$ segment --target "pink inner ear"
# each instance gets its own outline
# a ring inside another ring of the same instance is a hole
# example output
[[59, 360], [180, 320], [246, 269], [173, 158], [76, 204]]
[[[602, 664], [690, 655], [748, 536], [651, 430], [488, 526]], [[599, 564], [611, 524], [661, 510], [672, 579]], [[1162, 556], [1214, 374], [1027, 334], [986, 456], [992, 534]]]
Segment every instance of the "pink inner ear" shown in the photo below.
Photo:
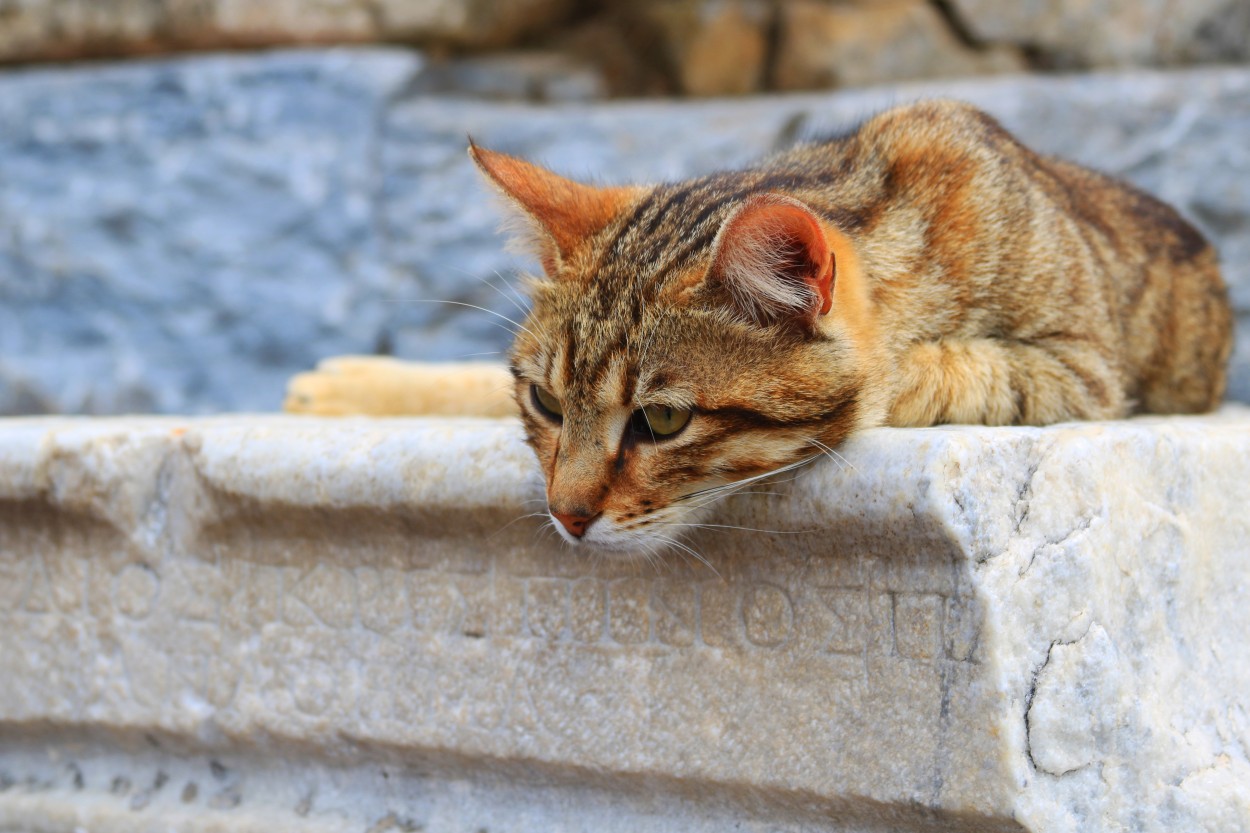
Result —
[[728, 220], [718, 236], [713, 273], [725, 282], [741, 306], [758, 321], [786, 316], [811, 318], [828, 313], [831, 309], [835, 267], [833, 254], [819, 220], [806, 206], [794, 199], [778, 195], [761, 195], [750, 200]]

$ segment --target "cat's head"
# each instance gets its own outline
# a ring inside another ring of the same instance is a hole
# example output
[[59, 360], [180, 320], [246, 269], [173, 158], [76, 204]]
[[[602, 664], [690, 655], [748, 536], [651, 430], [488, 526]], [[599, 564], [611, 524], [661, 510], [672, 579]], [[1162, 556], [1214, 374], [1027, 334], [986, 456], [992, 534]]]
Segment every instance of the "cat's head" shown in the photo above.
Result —
[[523, 423], [546, 477], [548, 508], [563, 539], [603, 550], [634, 553], [661, 550], [704, 517], [709, 506], [749, 479], [818, 456], [865, 420], [864, 365], [856, 345], [864, 339], [863, 298], [844, 285], [856, 257], [848, 241], [793, 196], [753, 187], [748, 174], [734, 174], [657, 187], [595, 187], [568, 180], [530, 163], [473, 146], [469, 153], [490, 181], [521, 210], [532, 249], [545, 273], [531, 282], [532, 308], [513, 345], [511, 361]]

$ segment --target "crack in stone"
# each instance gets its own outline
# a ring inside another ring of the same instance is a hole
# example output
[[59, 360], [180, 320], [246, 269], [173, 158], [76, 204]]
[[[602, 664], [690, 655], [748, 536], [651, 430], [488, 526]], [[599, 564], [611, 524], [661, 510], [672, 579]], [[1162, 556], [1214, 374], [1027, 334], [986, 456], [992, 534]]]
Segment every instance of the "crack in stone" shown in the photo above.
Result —
[[1020, 570], [1018, 575], [1022, 578], [1026, 575], [1033, 565], [1036, 558], [1041, 551], [1047, 547], [1061, 545], [1066, 543], [1090, 529], [1095, 515], [1085, 515], [1077, 525], [1057, 538], [1048, 537], [1032, 551], [1028, 561]]
[[1029, 516], [1031, 501], [1033, 494], [1033, 482], [1041, 464], [1040, 456], [1030, 464], [1022, 481], [1017, 485], [1016, 498], [1013, 508], [1015, 515], [1013, 522], [1012, 537], [1018, 536], [1022, 526]]
[[1052, 641], [1048, 647], [1044, 660], [1036, 666], [1032, 672], [1028, 690], [1025, 697], [1024, 712], [1025, 736], [1025, 754], [1031, 768], [1035, 771], [1041, 771], [1033, 755], [1032, 746], [1032, 729], [1030, 716], [1034, 699], [1036, 695], [1039, 677], [1042, 671], [1050, 661], [1053, 649], [1057, 643]]
[[953, 499], [960, 512], [962, 517], [966, 519], [968, 515], [968, 509], [962, 493], [957, 491], [953, 495]]
[[1025, 700], [1023, 717], [1025, 732], [1025, 754], [1031, 768], [1037, 772], [1042, 772], [1057, 777], [1061, 777], [1089, 766], [1088, 763], [1065, 771], [1056, 773], [1037, 764], [1032, 749], [1032, 727], [1031, 712], [1041, 674], [1051, 660], [1054, 648], [1058, 646], [1070, 646], [1082, 641], [1090, 632], [1095, 623], [1092, 619], [1080, 636], [1070, 640], [1053, 640], [1049, 643], [1045, 657], [1032, 672]]
[[[1044, 454], [1038, 451], [1038, 443], [1034, 440], [1029, 440], [1026, 455], [1029, 459], [1024, 477], [1016, 485], [1015, 499], [1012, 505], [1012, 528], [1008, 536], [1007, 543], [999, 551], [978, 556], [975, 563], [982, 565], [999, 557], [1008, 551], [1011, 541], [1019, 537], [1022, 526], [1029, 516], [1034, 481], [1039, 470], [1044, 461]], [[954, 500], [961, 510], [965, 510], [963, 504], [957, 495]], [[966, 510], [963, 517], [967, 517]]]

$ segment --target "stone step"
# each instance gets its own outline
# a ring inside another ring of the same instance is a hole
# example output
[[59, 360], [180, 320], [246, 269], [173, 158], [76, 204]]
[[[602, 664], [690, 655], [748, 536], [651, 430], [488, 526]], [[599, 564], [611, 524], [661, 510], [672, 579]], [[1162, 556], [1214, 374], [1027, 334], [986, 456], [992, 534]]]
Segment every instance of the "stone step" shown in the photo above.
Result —
[[517, 311], [504, 283], [527, 265], [505, 250], [499, 207], [465, 156], [466, 133], [484, 145], [536, 158], [570, 175], [609, 181], [674, 179], [746, 163], [798, 139], [845, 128], [891, 104], [942, 95], [966, 99], [986, 108], [1031, 145], [1127, 178], [1181, 208], [1220, 248], [1242, 331], [1233, 365], [1229, 398], [1250, 400], [1250, 68], [1010, 78], [877, 88], [843, 93], [691, 102], [615, 102], [586, 106], [542, 106], [459, 100], [418, 92], [435, 78], [419, 55], [402, 51], [366, 49], [295, 51], [0, 74], [0, 413], [212, 412], [278, 409], [286, 379], [330, 355], [392, 351], [410, 359], [452, 359], [505, 349], [510, 335], [495, 317], [438, 301], [474, 304], [514, 317]]
[[1250, 829], [1250, 719], [1240, 705], [1249, 686], [1250, 409], [1230, 405], [1216, 415], [1025, 428], [871, 430], [797, 474], [724, 501], [715, 523], [687, 539], [694, 552], [629, 563], [569, 549], [542, 528], [542, 485], [515, 423], [485, 420], [324, 420], [289, 417], [22, 419], [0, 422], [0, 831], [604, 830], [1063, 831]]

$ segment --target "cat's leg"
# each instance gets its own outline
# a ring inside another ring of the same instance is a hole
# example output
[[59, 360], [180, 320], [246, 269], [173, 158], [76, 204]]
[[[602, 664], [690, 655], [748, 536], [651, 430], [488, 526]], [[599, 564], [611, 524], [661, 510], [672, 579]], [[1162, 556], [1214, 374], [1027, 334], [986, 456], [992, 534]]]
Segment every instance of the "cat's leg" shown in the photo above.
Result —
[[1110, 361], [1088, 343], [1059, 338], [1028, 343], [993, 339], [946, 340], [915, 345], [903, 357], [899, 366], [897, 393], [888, 423], [897, 426], [922, 426], [946, 423], [966, 423], [996, 425], [1021, 424], [1044, 424], [1077, 419], [1110, 419], [1124, 416], [1129, 408], [1118, 372]]
[[363, 356], [345, 356], [323, 360], [314, 371], [298, 374], [289, 381], [283, 408], [288, 412], [331, 416], [346, 415], [395, 416], [430, 414], [498, 417], [516, 414], [512, 378], [505, 366], [482, 363], [412, 363], [385, 357]]

